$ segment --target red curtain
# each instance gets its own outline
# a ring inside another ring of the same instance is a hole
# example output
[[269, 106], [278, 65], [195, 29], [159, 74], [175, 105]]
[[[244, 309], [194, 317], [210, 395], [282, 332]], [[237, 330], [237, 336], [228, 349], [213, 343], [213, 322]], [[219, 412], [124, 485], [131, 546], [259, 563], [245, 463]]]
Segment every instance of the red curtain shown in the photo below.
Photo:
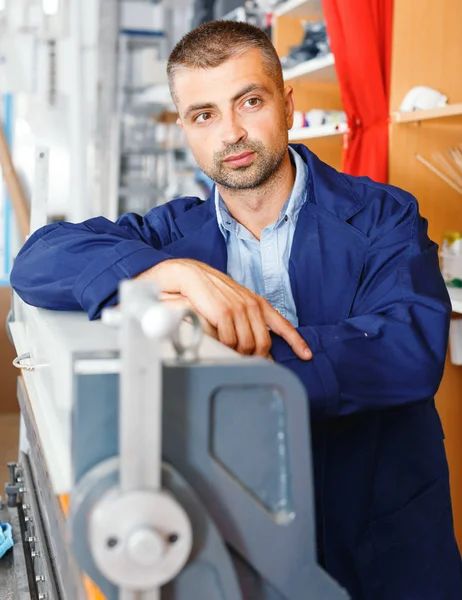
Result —
[[334, 55], [342, 100], [348, 118], [349, 132], [346, 136], [343, 158], [343, 172], [354, 175], [366, 175], [377, 181], [386, 183], [388, 179], [388, 134], [393, 0], [322, 0], [327, 29], [332, 51]]

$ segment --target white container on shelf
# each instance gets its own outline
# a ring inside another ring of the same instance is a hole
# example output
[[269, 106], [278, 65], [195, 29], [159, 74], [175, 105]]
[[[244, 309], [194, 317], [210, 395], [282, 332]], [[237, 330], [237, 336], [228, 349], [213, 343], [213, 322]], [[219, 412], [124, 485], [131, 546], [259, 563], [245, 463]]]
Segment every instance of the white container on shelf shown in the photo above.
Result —
[[453, 364], [458, 366], [462, 365], [462, 319], [453, 319], [450, 324], [449, 341], [449, 353], [450, 359]]

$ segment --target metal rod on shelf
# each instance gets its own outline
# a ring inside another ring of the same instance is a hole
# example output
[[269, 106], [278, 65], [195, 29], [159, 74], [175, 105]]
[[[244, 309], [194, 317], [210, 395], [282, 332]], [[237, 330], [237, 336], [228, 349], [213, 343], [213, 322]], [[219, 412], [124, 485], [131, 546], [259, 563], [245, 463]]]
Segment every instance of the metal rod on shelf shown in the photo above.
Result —
[[462, 194], [462, 187], [459, 186], [443, 173], [436, 167], [430, 162], [422, 156], [416, 152], [415, 156], [419, 161], [431, 171], [439, 177], [459, 193]]
[[456, 166], [458, 170], [461, 174], [462, 176], [462, 145], [461, 143], [458, 147], [450, 148], [448, 151], [449, 154]]
[[432, 156], [436, 161], [440, 163], [446, 173], [457, 185], [462, 186], [462, 177], [453, 166], [446, 157], [440, 153], [436, 153]]

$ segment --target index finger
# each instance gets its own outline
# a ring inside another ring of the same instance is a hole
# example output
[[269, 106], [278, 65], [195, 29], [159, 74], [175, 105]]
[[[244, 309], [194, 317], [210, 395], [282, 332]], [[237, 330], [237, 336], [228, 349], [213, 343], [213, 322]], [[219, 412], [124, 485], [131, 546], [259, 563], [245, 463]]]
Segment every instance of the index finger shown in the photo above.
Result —
[[298, 357], [303, 360], [310, 360], [312, 357], [312, 353], [307, 343], [288, 320], [278, 313], [271, 305], [264, 303], [263, 308], [264, 317], [267, 324], [273, 332], [282, 337], [290, 346]]

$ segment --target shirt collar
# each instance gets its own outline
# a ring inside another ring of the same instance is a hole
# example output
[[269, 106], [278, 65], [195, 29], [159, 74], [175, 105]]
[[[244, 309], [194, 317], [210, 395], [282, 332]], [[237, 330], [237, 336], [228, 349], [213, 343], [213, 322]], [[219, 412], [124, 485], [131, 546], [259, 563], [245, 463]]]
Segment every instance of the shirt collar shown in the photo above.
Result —
[[[278, 227], [282, 223], [286, 216], [290, 219], [295, 227], [300, 210], [306, 200], [306, 193], [308, 182], [308, 168], [305, 162], [299, 154], [293, 148], [289, 146], [289, 151], [296, 170], [296, 174], [293, 188], [289, 197], [282, 209], [277, 221], [268, 227], [273, 229]], [[230, 232], [245, 238], [254, 239], [251, 233], [249, 232], [232, 217], [215, 185], [214, 201], [217, 219], [219, 228], [226, 240]]]

